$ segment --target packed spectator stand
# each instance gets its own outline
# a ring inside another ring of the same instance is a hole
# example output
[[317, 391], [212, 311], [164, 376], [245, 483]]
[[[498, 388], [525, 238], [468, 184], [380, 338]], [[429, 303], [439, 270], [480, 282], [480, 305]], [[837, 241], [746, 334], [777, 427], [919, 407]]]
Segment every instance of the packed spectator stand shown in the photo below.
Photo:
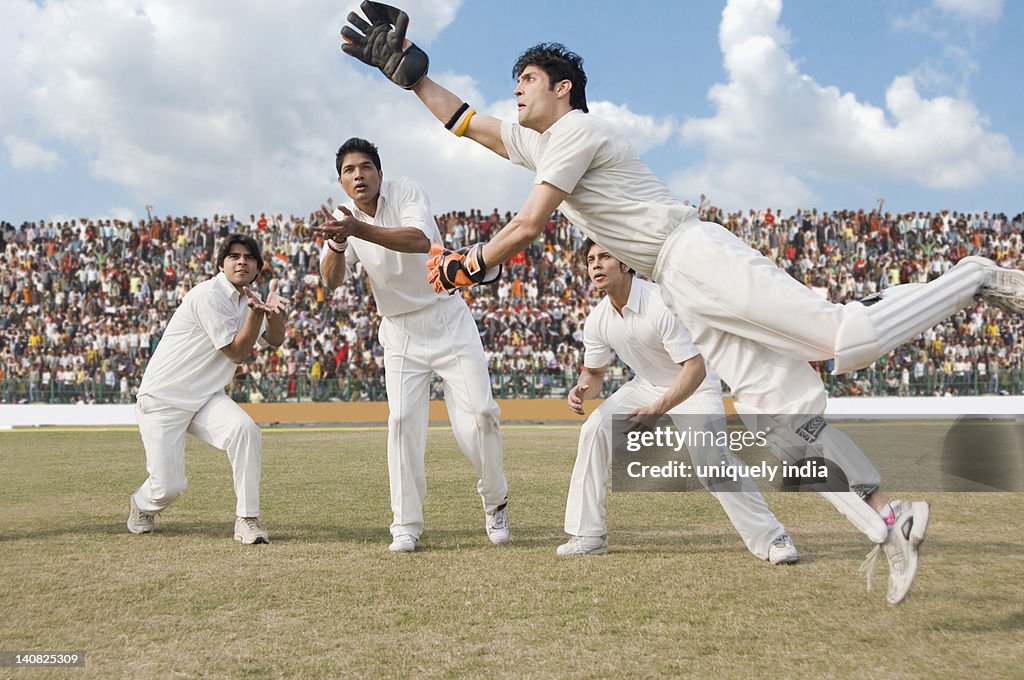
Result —
[[[152, 217], [137, 222], [82, 219], [0, 225], [0, 403], [131, 403], [147, 362], [177, 304], [190, 287], [216, 273], [215, 254], [220, 238], [235, 231], [252, 234], [262, 245], [268, 265], [259, 282], [264, 294], [271, 277], [280, 279], [280, 292], [292, 300], [287, 341], [276, 351], [258, 348], [228, 389], [238, 401], [384, 401], [382, 349], [376, 339], [378, 317], [365, 275], [351, 278], [341, 288], [326, 290], [318, 272], [320, 245], [309, 230], [317, 215], [303, 216]], [[843, 302], [867, 297], [889, 286], [933, 280], [967, 254], [988, 256], [1003, 266], [1021, 268], [1024, 216], [948, 211], [894, 214], [878, 209], [824, 212], [799, 210], [789, 215], [770, 209], [727, 213], [701, 200], [701, 217], [723, 224], [799, 280], [829, 299]], [[508, 264], [498, 284], [465, 291], [488, 355], [496, 398], [562, 397], [575, 381], [581, 361], [583, 320], [599, 296], [587, 280], [582, 235], [556, 212], [541, 237]], [[1024, 387], [1022, 318], [976, 303], [864, 370], [839, 377], [830, 375], [830, 361], [817, 365], [832, 396], [1021, 394]], [[448, 245], [455, 248], [490, 238], [510, 220], [510, 213], [471, 211], [440, 214], [436, 219]], [[631, 376], [616, 361], [604, 388], [609, 392]]]

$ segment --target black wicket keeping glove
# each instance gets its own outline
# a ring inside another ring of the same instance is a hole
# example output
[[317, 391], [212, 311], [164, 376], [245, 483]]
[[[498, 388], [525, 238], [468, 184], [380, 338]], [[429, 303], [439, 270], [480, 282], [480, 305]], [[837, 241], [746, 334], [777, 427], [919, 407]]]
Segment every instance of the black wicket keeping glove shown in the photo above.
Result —
[[378, 69], [394, 83], [405, 89], [411, 89], [428, 73], [429, 59], [425, 52], [405, 38], [409, 20], [408, 15], [400, 9], [371, 0], [364, 0], [360, 6], [369, 22], [354, 11], [347, 16], [349, 24], [342, 28], [341, 34], [346, 43], [341, 46], [344, 52]]

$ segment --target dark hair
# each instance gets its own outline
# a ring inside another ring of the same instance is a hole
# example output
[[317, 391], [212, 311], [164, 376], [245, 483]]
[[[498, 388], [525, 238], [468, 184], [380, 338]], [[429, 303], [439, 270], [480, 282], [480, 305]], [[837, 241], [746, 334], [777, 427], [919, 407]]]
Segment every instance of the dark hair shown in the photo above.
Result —
[[[596, 245], [601, 246], [595, 241], [588, 237], [585, 241], [582, 250], [583, 259], [584, 263], [587, 263], [587, 258], [592, 247]], [[625, 265], [627, 268], [629, 273], [635, 275], [635, 270], [627, 265], [616, 257], [621, 265]], [[612, 257], [616, 256], [613, 253]]]
[[262, 271], [264, 266], [264, 262], [258, 242], [251, 237], [243, 234], [234, 233], [227, 236], [221, 244], [217, 256], [217, 267], [221, 268], [230, 251], [231, 246], [235, 244], [242, 244], [256, 260], [257, 264], [257, 270], [254, 275], [253, 282], [257, 278]]
[[360, 138], [354, 137], [347, 140], [338, 150], [336, 156], [336, 169], [340, 177], [342, 173], [342, 166], [345, 156], [350, 153], [360, 153], [364, 154], [370, 158], [379, 173], [381, 170], [381, 162], [377, 147], [372, 143], [367, 140]]
[[583, 69], [583, 59], [560, 43], [541, 43], [529, 48], [520, 55], [513, 68], [513, 77], [517, 79], [528, 66], [537, 66], [549, 76], [549, 89], [553, 89], [555, 84], [564, 80], [569, 80], [572, 86], [570, 92], [570, 106], [583, 112], [588, 112], [585, 89], [587, 81], [587, 77]]

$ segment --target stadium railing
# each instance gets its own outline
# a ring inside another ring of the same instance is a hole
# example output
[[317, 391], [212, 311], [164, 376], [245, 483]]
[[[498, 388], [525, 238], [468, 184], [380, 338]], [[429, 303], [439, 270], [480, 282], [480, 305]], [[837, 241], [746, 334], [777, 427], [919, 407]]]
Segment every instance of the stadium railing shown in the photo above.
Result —
[[[827, 374], [822, 376], [830, 397], [862, 396], [867, 397], [891, 396], [896, 397], [944, 395], [971, 396], [1024, 394], [1024, 368], [1002, 370], [997, 378], [974, 371], [951, 375], [939, 374], [926, 376], [923, 380], [901, 383], [884, 370], [866, 370], [838, 378]], [[335, 402], [387, 401], [382, 374], [370, 379], [346, 376], [317, 379], [302, 375], [289, 376], [276, 374], [255, 379], [236, 379], [228, 386], [227, 393], [239, 403]], [[51, 381], [47, 383], [33, 383], [26, 379], [6, 379], [0, 382], [0, 404], [69, 404], [74, 403], [133, 404], [138, 388], [137, 381], [111, 385], [91, 380], [81, 382]], [[560, 371], [541, 372], [506, 371], [492, 376], [492, 391], [496, 399], [564, 398], [576, 379]], [[631, 376], [625, 374], [620, 378], [606, 380], [599, 398], [606, 398]], [[432, 399], [443, 400], [443, 384], [435, 376], [430, 393]]]

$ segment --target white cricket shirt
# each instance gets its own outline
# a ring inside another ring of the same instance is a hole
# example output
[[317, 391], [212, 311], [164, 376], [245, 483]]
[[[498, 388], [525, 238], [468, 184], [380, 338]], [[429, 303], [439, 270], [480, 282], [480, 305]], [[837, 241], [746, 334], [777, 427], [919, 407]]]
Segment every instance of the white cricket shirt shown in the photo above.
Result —
[[[679, 364], [700, 354], [687, 328], [663, 303], [658, 284], [634, 277], [628, 300], [620, 316], [606, 295], [594, 308], [584, 323], [584, 366], [595, 369], [607, 366], [611, 361], [612, 350], [633, 370], [638, 379], [657, 387], [668, 388], [681, 370]], [[707, 375], [700, 387], [720, 390], [720, 379], [705, 361]]]
[[[180, 305], [174, 313], [145, 371], [138, 394], [148, 395], [184, 410], [197, 411], [214, 395], [222, 390], [233, 378], [237, 366], [220, 350], [232, 342], [242, 327], [248, 312], [246, 297], [234, 287], [222, 272], [213, 278], [196, 285], [184, 296]], [[261, 337], [265, 327], [265, 320], [260, 329]]]
[[[393, 316], [421, 309], [449, 296], [445, 293], [437, 294], [427, 280], [428, 253], [401, 253], [358, 238], [350, 238], [345, 255], [347, 268], [361, 261], [369, 279], [378, 310], [382, 316]], [[418, 183], [408, 178], [382, 181], [375, 217], [371, 217], [357, 208], [352, 200], [344, 204], [358, 220], [380, 227], [414, 227], [423, 232], [431, 243], [442, 243], [441, 237], [432, 213], [427, 195]], [[321, 253], [321, 261], [326, 257], [340, 257], [331, 251], [325, 241]], [[334, 216], [340, 220], [344, 215], [336, 209]]]
[[625, 135], [607, 122], [591, 114], [574, 109], [560, 118], [542, 134], [508, 121], [501, 121], [502, 140], [512, 162], [535, 171], [535, 184], [546, 182], [569, 194], [560, 207], [571, 223], [604, 247], [618, 259], [644, 275], [651, 276], [659, 253], [666, 238], [678, 225], [690, 218], [697, 219], [697, 211], [673, 195], [665, 184], [643, 162]]

